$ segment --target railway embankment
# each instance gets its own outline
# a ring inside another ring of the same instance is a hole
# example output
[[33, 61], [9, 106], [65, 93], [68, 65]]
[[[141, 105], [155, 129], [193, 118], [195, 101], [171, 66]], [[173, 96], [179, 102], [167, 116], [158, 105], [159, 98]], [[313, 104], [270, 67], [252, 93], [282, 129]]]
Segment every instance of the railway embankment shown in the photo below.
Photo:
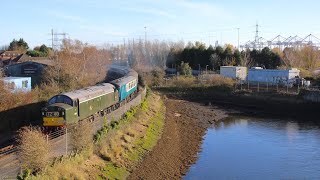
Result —
[[117, 121], [112, 121], [109, 125], [102, 128], [94, 135], [94, 143], [83, 151], [78, 153], [56, 159], [52, 165], [50, 165], [37, 175], [33, 179], [49, 179], [53, 178], [62, 179], [95, 179], [99, 178], [104, 179], [124, 179], [130, 175], [130, 174], [144, 157], [144, 156], [150, 152], [157, 143], [163, 131], [165, 113], [166, 109], [162, 100], [158, 95], [148, 93], [147, 97], [140, 105], [133, 107], [127, 112], [121, 120]]

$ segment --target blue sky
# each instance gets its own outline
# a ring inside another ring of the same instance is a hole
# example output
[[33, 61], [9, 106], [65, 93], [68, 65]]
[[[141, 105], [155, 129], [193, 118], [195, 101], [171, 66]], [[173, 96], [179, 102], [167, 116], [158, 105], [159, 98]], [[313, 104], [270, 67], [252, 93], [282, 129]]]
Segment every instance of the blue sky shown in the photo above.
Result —
[[254, 39], [256, 21], [260, 26], [260, 36], [269, 39], [279, 34], [284, 36], [297, 35], [303, 37], [311, 33], [320, 37], [319, 9], [320, 1], [310, 0], [270, 0], [266, 1], [250, 0], [227, 0], [221, 1], [197, 0], [124, 0], [120, 1], [108, 0], [53, 0], [47, 1], [25, 0], [13, 0], [1, 2], [2, 25], [0, 29], [0, 45], [8, 44], [13, 38], [23, 37], [31, 47], [42, 44], [50, 45], [50, 32], [52, 28], [58, 32], [66, 32], [73, 39], [77, 39], [92, 44], [101, 45], [105, 43], [119, 44], [128, 39], [144, 38], [144, 27], [147, 26], [147, 39], [167, 40], [201, 41], [207, 44], [213, 44], [217, 39], [221, 44], [230, 43], [237, 45], [237, 28], [240, 28], [240, 44]]

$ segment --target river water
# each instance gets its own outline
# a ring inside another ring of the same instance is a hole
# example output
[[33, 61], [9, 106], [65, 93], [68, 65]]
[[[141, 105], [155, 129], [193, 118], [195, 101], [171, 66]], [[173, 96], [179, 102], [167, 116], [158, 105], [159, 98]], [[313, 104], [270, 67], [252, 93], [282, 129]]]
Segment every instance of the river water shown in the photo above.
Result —
[[190, 167], [189, 171], [184, 178], [185, 180], [196, 179], [290, 179], [320, 179], [320, 128], [316, 124], [309, 122], [300, 123], [296, 121], [271, 119], [264, 119], [241, 117], [233, 117], [219, 122], [207, 130], [202, 146], [202, 150], [198, 155], [198, 159], [196, 163]]

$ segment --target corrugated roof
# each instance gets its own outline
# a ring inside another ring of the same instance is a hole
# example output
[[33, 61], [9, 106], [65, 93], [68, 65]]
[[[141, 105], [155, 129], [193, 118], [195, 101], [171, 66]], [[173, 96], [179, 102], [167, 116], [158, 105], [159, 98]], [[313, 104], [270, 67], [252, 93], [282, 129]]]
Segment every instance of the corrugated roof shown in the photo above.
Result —
[[61, 94], [67, 96], [74, 100], [79, 99], [80, 102], [85, 101], [94, 97], [104, 94], [106, 94], [114, 92], [114, 87], [112, 84], [106, 83], [102, 83], [104, 84], [98, 84], [100, 85], [93, 86], [86, 88], [65, 93]]

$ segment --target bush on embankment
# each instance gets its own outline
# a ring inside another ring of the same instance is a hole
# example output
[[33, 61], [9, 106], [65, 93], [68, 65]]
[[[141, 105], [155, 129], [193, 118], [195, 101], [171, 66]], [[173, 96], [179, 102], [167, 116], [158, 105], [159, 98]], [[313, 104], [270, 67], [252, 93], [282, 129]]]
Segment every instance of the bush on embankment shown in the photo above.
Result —
[[17, 141], [18, 139], [18, 153], [20, 160], [22, 163], [22, 169], [31, 172], [37, 172], [42, 170], [45, 168], [49, 161], [49, 157], [50, 147], [46, 140], [46, 138], [39, 128], [27, 127], [20, 129], [19, 131]]

